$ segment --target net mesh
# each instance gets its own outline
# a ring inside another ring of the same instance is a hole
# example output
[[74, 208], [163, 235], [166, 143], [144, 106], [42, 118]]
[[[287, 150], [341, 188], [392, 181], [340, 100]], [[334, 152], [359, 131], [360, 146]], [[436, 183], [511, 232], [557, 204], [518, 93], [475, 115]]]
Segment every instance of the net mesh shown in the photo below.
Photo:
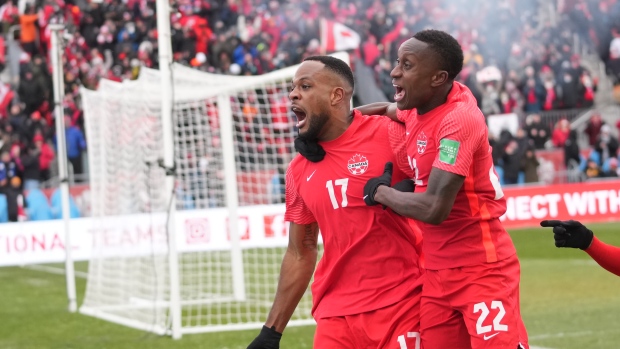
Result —
[[[163, 156], [160, 97], [161, 78], [158, 71], [142, 69], [139, 80], [120, 83], [103, 81], [97, 92], [82, 90], [89, 149], [93, 215], [107, 231], [120, 224], [114, 217], [132, 214], [144, 214], [150, 222], [141, 235], [150, 237], [150, 248], [145, 250], [103, 244], [95, 248], [95, 257], [91, 260], [85, 300], [81, 308], [82, 312], [127, 325], [156, 332], [166, 332], [169, 327], [169, 284], [165, 237], [165, 213], [164, 171], [156, 164]], [[230, 100], [233, 125], [233, 141], [239, 206], [278, 204], [284, 203], [284, 175], [288, 164], [294, 155], [293, 139], [296, 132], [288, 98], [288, 89], [297, 66], [258, 77], [233, 77], [208, 74], [173, 64], [173, 131], [176, 172], [176, 210], [226, 210], [224, 168], [218, 96], [225, 92]], [[246, 299], [236, 299], [234, 295], [231, 254], [230, 249], [179, 253], [180, 288], [182, 311], [182, 326], [184, 333], [259, 327], [264, 323], [275, 294], [284, 248], [281, 244], [263, 248], [244, 248], [242, 252]], [[310, 319], [311, 299], [308, 289], [293, 315], [291, 325], [308, 323]], [[210, 234], [229, 234], [224, 229]], [[280, 230], [285, 222], [274, 222]], [[242, 233], [244, 221], [240, 220]]]
[[[136, 98], [144, 88], [142, 82], [116, 83], [104, 80], [98, 92], [83, 90], [82, 94], [87, 117], [85, 125], [89, 141], [92, 205], [92, 213], [97, 222], [97, 228], [93, 230], [93, 257], [89, 264], [89, 274], [85, 299], [82, 308], [84, 312], [162, 333], [165, 331], [167, 310], [164, 304], [168, 298], [167, 256], [160, 246], [156, 248], [154, 227], [162, 225], [163, 216], [149, 214], [165, 211], [165, 194], [161, 189], [165, 174], [155, 163], [162, 153], [161, 124], [159, 117], [159, 103], [151, 98]], [[129, 214], [147, 214], [148, 225], [140, 232], [124, 230], [123, 222], [112, 218]], [[130, 243], [139, 235], [145, 236], [153, 244], [136, 256]]]

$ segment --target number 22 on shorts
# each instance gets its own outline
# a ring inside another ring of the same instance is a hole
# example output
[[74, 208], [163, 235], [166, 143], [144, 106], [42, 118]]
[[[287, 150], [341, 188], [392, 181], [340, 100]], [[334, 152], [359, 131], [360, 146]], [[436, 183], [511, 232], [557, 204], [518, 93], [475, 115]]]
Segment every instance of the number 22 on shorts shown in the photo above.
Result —
[[[407, 332], [407, 334], [398, 336], [397, 340], [400, 346], [400, 349], [420, 349], [420, 333], [418, 332]], [[414, 345], [412, 346], [408, 346], [407, 344], [408, 342], [412, 344]]]
[[[501, 331], [508, 331], [508, 326], [501, 323], [502, 320], [506, 313], [502, 301], [492, 301], [490, 309], [498, 309], [498, 312], [492, 322], [492, 325], [483, 326], [483, 324], [490, 313], [489, 308], [485, 302], [481, 302], [474, 305], [473, 310], [474, 313], [481, 313], [476, 325], [477, 334], [484, 334], [484, 340], [488, 340], [496, 335]], [[491, 333], [489, 332], [495, 331], [495, 333], [491, 335], [487, 336], [486, 333]]]

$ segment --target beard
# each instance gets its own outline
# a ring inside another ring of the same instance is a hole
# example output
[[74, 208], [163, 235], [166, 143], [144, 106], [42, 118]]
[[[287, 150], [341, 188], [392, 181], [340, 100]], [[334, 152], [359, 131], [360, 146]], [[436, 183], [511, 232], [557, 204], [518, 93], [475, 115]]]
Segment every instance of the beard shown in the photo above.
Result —
[[309, 124], [307, 131], [303, 132], [304, 133], [299, 132], [298, 137], [304, 140], [309, 141], [317, 141], [319, 136], [322, 132], [325, 125], [329, 120], [329, 115], [322, 111], [317, 114], [314, 114], [310, 117]]

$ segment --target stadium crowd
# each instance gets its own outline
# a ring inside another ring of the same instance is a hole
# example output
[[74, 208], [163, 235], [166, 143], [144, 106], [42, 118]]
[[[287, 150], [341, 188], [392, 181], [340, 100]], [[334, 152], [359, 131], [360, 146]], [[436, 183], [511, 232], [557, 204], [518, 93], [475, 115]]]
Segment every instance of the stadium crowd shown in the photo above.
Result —
[[[374, 70], [377, 85], [391, 101], [393, 92], [390, 74], [399, 45], [417, 31], [430, 27], [447, 31], [457, 38], [465, 52], [465, 68], [458, 79], [472, 89], [484, 114], [517, 113], [524, 116], [522, 129], [515, 134], [505, 134], [492, 141], [497, 145], [496, 164], [504, 169], [504, 183], [538, 182], [535, 150], [547, 147], [564, 148], [577, 146], [565, 120], [549, 126], [538, 114], [550, 110], [593, 107], [597, 83], [572, 48], [574, 36], [579, 34], [585, 42], [593, 42], [613, 74], [620, 60], [620, 1], [565, 0], [551, 6], [557, 11], [550, 11], [536, 0], [471, 1], [467, 0], [303, 0], [280, 1], [272, 0], [182, 0], [171, 2], [172, 48], [175, 61], [202, 71], [234, 75], [257, 75], [298, 63], [307, 56], [320, 54], [319, 19], [325, 18], [342, 23], [360, 34], [362, 45], [351, 53]], [[64, 109], [69, 158], [75, 175], [83, 172], [82, 154], [86, 149], [78, 87], [96, 89], [101, 77], [117, 81], [137, 78], [141, 66], [158, 68], [155, 0], [39, 0], [28, 3], [23, 13], [18, 12], [16, 0], [0, 0], [0, 15], [3, 38], [0, 42], [0, 70], [8, 65], [4, 43], [11, 32], [21, 45], [19, 84], [0, 84], [0, 186], [6, 191], [32, 190], [49, 178], [55, 157], [51, 68], [47, 58], [50, 46], [49, 24], [63, 22], [68, 29], [63, 58], [65, 88]], [[617, 141], [607, 130], [616, 124], [589, 128], [593, 156], [580, 156], [580, 170], [589, 177], [608, 175], [617, 164]], [[592, 157], [600, 170], [594, 176], [588, 160]], [[280, 125], [282, 120], [271, 121]]]

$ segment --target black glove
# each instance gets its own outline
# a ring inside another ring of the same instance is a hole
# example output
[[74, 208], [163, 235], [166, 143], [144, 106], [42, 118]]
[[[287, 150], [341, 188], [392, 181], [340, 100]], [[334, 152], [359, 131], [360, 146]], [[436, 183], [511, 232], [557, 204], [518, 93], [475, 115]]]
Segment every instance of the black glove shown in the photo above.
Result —
[[564, 247], [579, 248], [583, 250], [587, 249], [591, 245], [593, 238], [593, 232], [577, 221], [571, 220], [566, 221], [552, 220], [546, 220], [539, 223], [543, 227], [553, 227], [554, 238], [556, 247]]
[[364, 189], [364, 200], [367, 206], [371, 206], [380, 204], [373, 199], [379, 186], [384, 185], [389, 187], [391, 184], [391, 180], [393, 168], [392, 162], [387, 162], [385, 165], [384, 172], [381, 176], [372, 178], [365, 184]]
[[263, 326], [259, 334], [250, 344], [246, 349], [279, 349], [279, 345], [282, 334], [276, 331], [275, 330], [275, 325], [270, 328]]
[[414, 192], [415, 188], [415, 184], [413, 180], [409, 179], [405, 179], [397, 183], [393, 186], [391, 187], [401, 192], [407, 192], [411, 193]]
[[294, 141], [294, 145], [296, 150], [303, 156], [307, 159], [312, 162], [320, 162], [325, 156], [325, 152], [321, 145], [319, 145], [317, 141], [311, 141], [301, 137], [297, 137]]

